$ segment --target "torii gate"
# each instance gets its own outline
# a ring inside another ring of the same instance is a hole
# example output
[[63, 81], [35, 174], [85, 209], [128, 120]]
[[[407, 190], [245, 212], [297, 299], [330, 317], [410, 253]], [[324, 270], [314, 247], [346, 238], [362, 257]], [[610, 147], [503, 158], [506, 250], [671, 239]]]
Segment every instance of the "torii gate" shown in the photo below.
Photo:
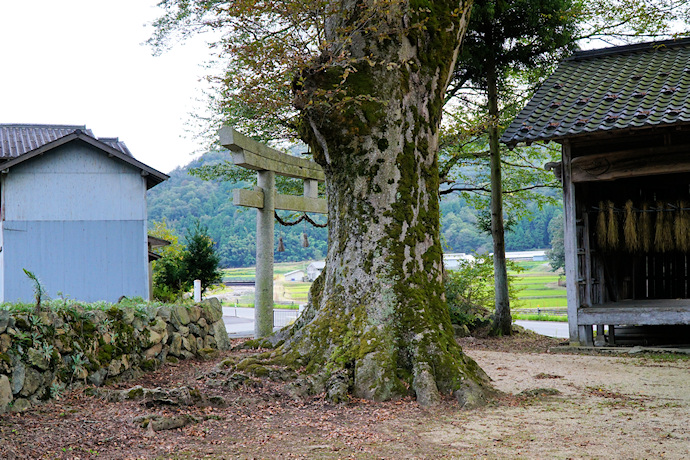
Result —
[[[253, 207], [257, 209], [255, 305], [255, 338], [265, 337], [273, 332], [273, 280], [274, 248], [274, 214], [276, 209], [294, 211], [327, 214], [327, 200], [318, 198], [318, 182], [325, 182], [325, 176], [321, 166], [313, 161], [296, 157], [280, 152], [239, 133], [228, 125], [219, 130], [220, 144], [232, 152], [232, 158], [235, 165], [256, 170], [258, 175], [257, 186], [253, 190], [233, 189], [233, 204], [237, 206]], [[304, 197], [278, 194], [275, 190], [275, 174], [304, 180]]]

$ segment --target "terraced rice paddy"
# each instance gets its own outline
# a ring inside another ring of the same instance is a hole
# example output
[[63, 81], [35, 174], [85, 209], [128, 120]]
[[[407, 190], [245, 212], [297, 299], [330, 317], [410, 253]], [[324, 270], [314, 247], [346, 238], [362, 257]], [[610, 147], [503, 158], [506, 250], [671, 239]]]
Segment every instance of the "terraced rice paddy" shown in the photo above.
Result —
[[[550, 271], [550, 266], [543, 262], [518, 262], [517, 264], [524, 269], [520, 273], [514, 272], [509, 273], [514, 277], [514, 285], [519, 289], [518, 296], [519, 301], [512, 306], [513, 312], [518, 313], [522, 310], [550, 309], [565, 310], [567, 304], [565, 286], [558, 286], [559, 276]], [[305, 269], [309, 262], [300, 262], [298, 263], [281, 263], [274, 266], [276, 289], [283, 301], [291, 301], [298, 305], [307, 302], [311, 282], [287, 282], [284, 278], [284, 274], [297, 269]], [[248, 268], [236, 268], [223, 270], [223, 281], [254, 281], [255, 271], [254, 267]], [[243, 298], [240, 303], [248, 303], [251, 301]]]

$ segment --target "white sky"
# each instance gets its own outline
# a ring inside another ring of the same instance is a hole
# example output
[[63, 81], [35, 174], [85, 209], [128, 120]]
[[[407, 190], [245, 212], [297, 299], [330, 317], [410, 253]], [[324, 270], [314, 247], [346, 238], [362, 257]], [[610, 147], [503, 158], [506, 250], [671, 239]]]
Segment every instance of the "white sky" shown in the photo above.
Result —
[[185, 130], [185, 125], [194, 109], [203, 108], [202, 89], [207, 85], [200, 78], [205, 74], [202, 65], [209, 55], [201, 40], [176, 47], [159, 57], [152, 56], [150, 48], [142, 43], [151, 35], [151, 27], [146, 25], [161, 14], [153, 0], [0, 0], [0, 123], [79, 124], [90, 128], [97, 137], [118, 137], [125, 142], [137, 159], [162, 172], [167, 172], [192, 160], [200, 148]]

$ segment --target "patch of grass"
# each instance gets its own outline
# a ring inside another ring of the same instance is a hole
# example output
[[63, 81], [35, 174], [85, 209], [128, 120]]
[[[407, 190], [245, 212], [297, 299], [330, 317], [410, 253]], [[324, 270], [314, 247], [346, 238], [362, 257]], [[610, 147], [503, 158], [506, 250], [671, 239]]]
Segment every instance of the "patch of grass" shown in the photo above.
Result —
[[[240, 281], [255, 280], [256, 267], [245, 267], [243, 268], [231, 268], [223, 269], [223, 281]], [[305, 262], [298, 262], [278, 263], [274, 264], [274, 275], [283, 275], [289, 272], [300, 269], [306, 270], [306, 268], [311, 262], [307, 261]]]
[[308, 297], [308, 293], [311, 287], [311, 283], [293, 282], [285, 282], [283, 285], [285, 291], [285, 295], [288, 300], [292, 300], [303, 303], [307, 301]]
[[532, 284], [536, 285], [548, 283], [558, 283], [558, 276], [555, 275], [551, 276], [536, 275], [524, 274], [516, 274], [517, 278], [515, 281], [518, 284]]
[[515, 263], [524, 269], [528, 272], [553, 272], [548, 262], [538, 261], [516, 261]]
[[690, 360], [690, 355], [686, 354], [676, 353], [650, 353], [644, 355], [643, 359], [644, 361], [661, 362], [668, 362], [685, 361]]
[[567, 299], [564, 297], [561, 298], [548, 298], [526, 299], [520, 299], [520, 303], [522, 308], [546, 308], [567, 307]]
[[519, 294], [520, 298], [533, 297], [531, 298], [540, 297], [549, 298], [560, 297], [565, 298], [566, 296], [565, 290], [557, 290], [543, 287], [536, 289], [529, 289], [521, 290]]
[[559, 315], [537, 314], [524, 314], [517, 312], [513, 312], [511, 317], [515, 320], [543, 321], [564, 322], [568, 321], [567, 315]]
[[[256, 304], [252, 303], [236, 303], [238, 304], [227, 302], [222, 302], [222, 305], [226, 307], [249, 308], [254, 308]], [[295, 310], [299, 309], [299, 306], [296, 302], [294, 305], [278, 304], [274, 304], [274, 309]]]

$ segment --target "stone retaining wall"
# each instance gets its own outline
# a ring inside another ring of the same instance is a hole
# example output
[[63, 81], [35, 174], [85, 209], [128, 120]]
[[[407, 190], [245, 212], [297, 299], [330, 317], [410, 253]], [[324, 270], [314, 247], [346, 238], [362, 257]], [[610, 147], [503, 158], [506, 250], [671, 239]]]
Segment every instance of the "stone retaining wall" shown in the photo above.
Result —
[[75, 305], [31, 313], [0, 310], [0, 413], [10, 410], [21, 411], [36, 403], [57, 397], [68, 388], [77, 385], [101, 386], [105, 382], [132, 378], [146, 371], [154, 370], [164, 363], [197, 356], [204, 356], [229, 348], [229, 340], [222, 317], [222, 308], [217, 299], [209, 299], [196, 306], [163, 306], [153, 309], [140, 309], [115, 305], [108, 309], [85, 310], [83, 306]]

